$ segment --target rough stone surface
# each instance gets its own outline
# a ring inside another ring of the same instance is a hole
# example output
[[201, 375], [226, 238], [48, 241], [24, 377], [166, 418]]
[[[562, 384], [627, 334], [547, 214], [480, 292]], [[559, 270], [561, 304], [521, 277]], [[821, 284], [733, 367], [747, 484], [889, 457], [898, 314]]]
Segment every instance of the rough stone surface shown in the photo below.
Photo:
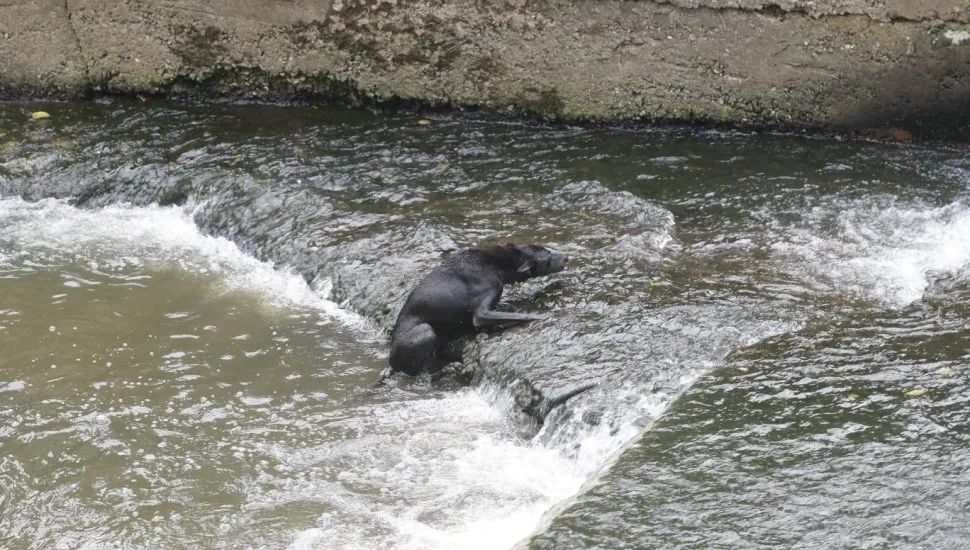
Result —
[[71, 24], [66, 0], [0, 0], [0, 94], [8, 96], [24, 96], [58, 94], [74, 94], [84, 89], [89, 82], [77, 38]]
[[534, 0], [273, 0], [266, 2], [231, 0], [0, 0], [0, 93], [7, 97], [80, 94], [90, 91], [125, 93], [184, 93], [277, 100], [300, 95], [375, 100], [402, 99], [493, 108], [567, 119], [617, 120], [637, 118], [800, 126], [901, 127], [918, 132], [941, 124], [962, 125], [970, 119], [970, 5], [964, 0]]

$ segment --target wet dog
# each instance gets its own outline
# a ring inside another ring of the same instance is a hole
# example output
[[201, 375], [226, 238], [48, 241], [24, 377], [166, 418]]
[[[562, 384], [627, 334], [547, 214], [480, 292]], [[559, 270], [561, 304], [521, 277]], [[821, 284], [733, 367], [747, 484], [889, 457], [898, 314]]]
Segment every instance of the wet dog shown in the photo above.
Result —
[[482, 328], [507, 326], [543, 319], [541, 315], [498, 311], [494, 309], [502, 295], [504, 285], [515, 283], [561, 271], [568, 260], [567, 256], [534, 244], [517, 245], [508, 244], [468, 248], [453, 254], [421, 281], [408, 297], [398, 317], [391, 336], [390, 366], [382, 375], [381, 381], [397, 371], [413, 376], [427, 372], [435, 379], [447, 372], [430, 373], [432, 363], [444, 345], [458, 337]]

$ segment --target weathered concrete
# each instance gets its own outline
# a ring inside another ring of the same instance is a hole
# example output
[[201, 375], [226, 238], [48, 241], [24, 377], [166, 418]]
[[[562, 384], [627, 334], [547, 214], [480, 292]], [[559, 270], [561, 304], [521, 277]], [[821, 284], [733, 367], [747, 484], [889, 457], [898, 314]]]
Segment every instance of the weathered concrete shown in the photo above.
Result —
[[87, 91], [167, 93], [173, 91], [273, 99], [299, 94], [382, 99], [398, 98], [514, 110], [555, 117], [609, 120], [636, 118], [719, 121], [775, 125], [902, 126], [916, 131], [940, 123], [956, 126], [970, 120], [970, 4], [967, 0], [505, 0], [267, 0], [0, 0], [0, 93], [8, 97], [80, 94]]

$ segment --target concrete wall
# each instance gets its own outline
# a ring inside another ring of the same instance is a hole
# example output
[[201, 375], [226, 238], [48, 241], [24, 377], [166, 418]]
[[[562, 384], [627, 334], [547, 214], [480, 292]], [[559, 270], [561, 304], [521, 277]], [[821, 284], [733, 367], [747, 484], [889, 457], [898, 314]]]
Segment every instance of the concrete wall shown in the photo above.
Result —
[[970, 122], [970, 0], [410, 0], [0, 0], [0, 96], [78, 95], [88, 91], [165, 93], [170, 92], [277, 99], [296, 94], [383, 99], [399, 98], [505, 109], [565, 118], [617, 120], [635, 118], [720, 121], [792, 126], [832, 125], [856, 127], [899, 126], [918, 132], [941, 126], [958, 127]]

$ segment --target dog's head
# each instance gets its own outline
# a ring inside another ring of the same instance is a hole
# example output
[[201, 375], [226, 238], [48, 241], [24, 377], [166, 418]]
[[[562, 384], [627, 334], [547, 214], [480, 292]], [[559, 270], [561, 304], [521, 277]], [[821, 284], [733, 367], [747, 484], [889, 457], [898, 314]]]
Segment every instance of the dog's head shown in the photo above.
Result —
[[553, 251], [541, 245], [531, 244], [516, 245], [511, 243], [504, 246], [515, 251], [517, 255], [516, 264], [516, 273], [523, 280], [530, 278], [544, 276], [561, 271], [565, 268], [568, 258], [565, 254]]

